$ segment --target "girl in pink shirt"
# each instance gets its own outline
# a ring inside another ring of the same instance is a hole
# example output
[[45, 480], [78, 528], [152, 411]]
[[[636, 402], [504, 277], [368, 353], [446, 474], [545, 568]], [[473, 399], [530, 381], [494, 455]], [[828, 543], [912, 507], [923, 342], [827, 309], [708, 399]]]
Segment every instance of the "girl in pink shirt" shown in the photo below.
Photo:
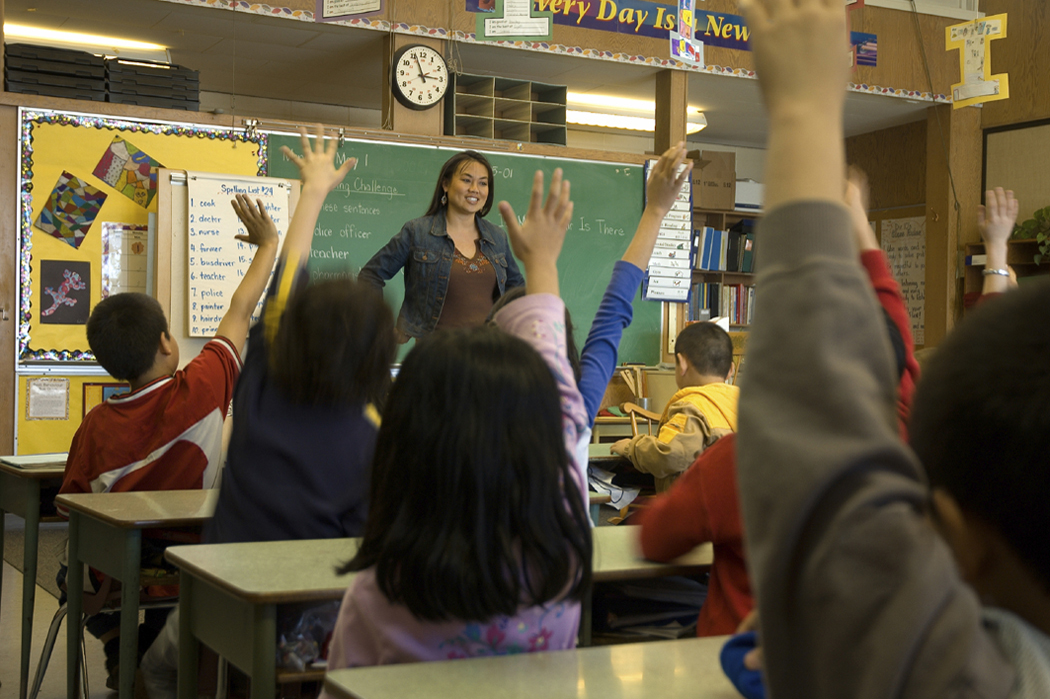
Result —
[[587, 426], [586, 412], [565, 353], [564, 306], [558, 296], [556, 261], [573, 208], [559, 170], [555, 172], [547, 204], [542, 204], [542, 175], [537, 173], [526, 223], [519, 225], [509, 205], [500, 205], [514, 249], [526, 267], [528, 294], [496, 314], [497, 328], [485, 327], [436, 333], [422, 340], [407, 357], [390, 394], [378, 436], [373, 466], [370, 511], [360, 548], [342, 570], [359, 572], [344, 597], [329, 652], [329, 669], [572, 648], [579, 628], [580, 600], [590, 583], [591, 541], [586, 498], [585, 466], [573, 457], [579, 433]]

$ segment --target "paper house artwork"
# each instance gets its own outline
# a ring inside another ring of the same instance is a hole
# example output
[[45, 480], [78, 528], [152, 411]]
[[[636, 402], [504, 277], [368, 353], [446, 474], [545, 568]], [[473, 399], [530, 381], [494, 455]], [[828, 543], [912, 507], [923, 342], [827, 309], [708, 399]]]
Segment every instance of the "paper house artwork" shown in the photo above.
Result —
[[90, 310], [90, 263], [55, 260], [43, 260], [40, 264], [40, 291], [39, 320], [44, 324], [86, 325]]
[[119, 136], [115, 136], [113, 141], [105, 152], [94, 170], [93, 174], [144, 208], [149, 206], [157, 192], [157, 168], [165, 167], [150, 156]]
[[107, 195], [100, 190], [82, 181], [68, 172], [63, 172], [37, 218], [36, 227], [78, 249], [83, 241], [106, 199]]

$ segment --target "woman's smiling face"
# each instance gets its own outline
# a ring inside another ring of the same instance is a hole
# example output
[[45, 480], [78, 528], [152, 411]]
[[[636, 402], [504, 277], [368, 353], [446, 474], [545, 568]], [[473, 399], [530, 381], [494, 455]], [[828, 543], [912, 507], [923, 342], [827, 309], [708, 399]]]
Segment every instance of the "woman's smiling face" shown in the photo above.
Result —
[[448, 207], [455, 212], [474, 214], [481, 210], [487, 201], [490, 183], [487, 170], [484, 165], [474, 160], [467, 160], [458, 168], [444, 188], [448, 199]]

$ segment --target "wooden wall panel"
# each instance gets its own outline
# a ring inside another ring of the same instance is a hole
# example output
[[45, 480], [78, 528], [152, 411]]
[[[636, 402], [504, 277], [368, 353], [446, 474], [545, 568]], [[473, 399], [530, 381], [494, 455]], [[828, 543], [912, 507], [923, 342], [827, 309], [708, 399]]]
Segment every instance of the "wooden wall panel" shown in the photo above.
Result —
[[864, 170], [868, 174], [872, 209], [884, 209], [920, 205], [925, 203], [927, 159], [926, 147], [927, 133], [927, 122], [923, 120], [846, 139], [846, 152], [847, 162]]
[[949, 104], [928, 109], [926, 225], [926, 346], [936, 346], [954, 325], [962, 310], [961, 287], [958, 253], [966, 243], [979, 240], [976, 222], [976, 211], [980, 201], [980, 188], [982, 147], [980, 126], [981, 114], [977, 108], [953, 110]]
[[1050, 118], [1050, 2], [1029, 0], [982, 0], [980, 9], [989, 15], [1008, 13], [1007, 38], [991, 42], [991, 68], [994, 73], [1008, 73], [1010, 85], [1010, 97], [1006, 100], [990, 102], [983, 107], [982, 127], [986, 128]]
[[14, 212], [18, 211], [17, 163], [18, 155], [18, 117], [16, 108], [4, 106], [0, 108], [0, 132], [8, 136], [0, 141], [0, 209], [9, 213], [0, 218], [0, 349], [0, 429], [0, 454], [14, 454], [15, 394], [15, 337], [18, 325], [17, 229], [18, 217]]

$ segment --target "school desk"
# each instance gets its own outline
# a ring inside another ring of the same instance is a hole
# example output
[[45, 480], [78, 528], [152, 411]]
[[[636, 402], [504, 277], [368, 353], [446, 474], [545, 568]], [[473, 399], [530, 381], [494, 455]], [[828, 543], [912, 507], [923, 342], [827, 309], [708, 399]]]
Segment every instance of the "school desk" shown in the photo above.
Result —
[[0, 564], [3, 560], [4, 546], [4, 516], [8, 511], [23, 518], [25, 522], [22, 607], [22, 632], [20, 666], [19, 699], [25, 699], [28, 683], [37, 574], [39, 526], [42, 488], [60, 486], [64, 473], [64, 467], [43, 467], [23, 469], [0, 462]]
[[[165, 557], [180, 568], [179, 668], [178, 673], [179, 696], [196, 698], [198, 647], [203, 643], [250, 676], [252, 699], [273, 699], [276, 670], [277, 608], [285, 604], [341, 600], [353, 577], [336, 575], [335, 566], [354, 556], [359, 539], [321, 539], [170, 547]], [[321, 678], [323, 671], [302, 673], [282, 673], [282, 678], [302, 681]]]
[[95, 568], [121, 583], [120, 671], [119, 699], [132, 699], [137, 660], [142, 530], [157, 528], [173, 529], [178, 528], [199, 529], [214, 511], [217, 494], [215, 490], [174, 490], [172, 491], [69, 494], [59, 495], [55, 500], [69, 510], [69, 547], [67, 583], [67, 696], [76, 696], [81, 626], [71, 620], [80, 619], [83, 606], [81, 581], [85, 565]]
[[[180, 568], [179, 697], [194, 699], [197, 686], [197, 662], [199, 643], [203, 643], [250, 676], [252, 699], [272, 699], [275, 681], [320, 679], [321, 673], [278, 673], [276, 667], [277, 607], [292, 603], [341, 600], [354, 576], [338, 576], [334, 569], [338, 563], [350, 559], [356, 550], [357, 539], [317, 540], [220, 544], [168, 548], [166, 558]], [[594, 540], [593, 570], [595, 582], [694, 574], [707, 570], [713, 558], [710, 546], [703, 547], [669, 564], [645, 561], [637, 554], [636, 527], [602, 527], [592, 529]], [[582, 614], [589, 625], [590, 609], [586, 603]]]
[[596, 444], [603, 440], [617, 440], [633, 436], [629, 417], [602, 416], [598, 416], [595, 421], [592, 431], [592, 442]]
[[721, 636], [638, 643], [438, 662], [431, 662], [337, 670], [325, 675], [325, 690], [338, 699], [456, 699], [473, 696], [509, 699], [555, 698], [604, 699], [639, 699], [651, 697], [666, 699], [739, 699], [740, 695], [721, 671], [719, 653], [728, 637]]

